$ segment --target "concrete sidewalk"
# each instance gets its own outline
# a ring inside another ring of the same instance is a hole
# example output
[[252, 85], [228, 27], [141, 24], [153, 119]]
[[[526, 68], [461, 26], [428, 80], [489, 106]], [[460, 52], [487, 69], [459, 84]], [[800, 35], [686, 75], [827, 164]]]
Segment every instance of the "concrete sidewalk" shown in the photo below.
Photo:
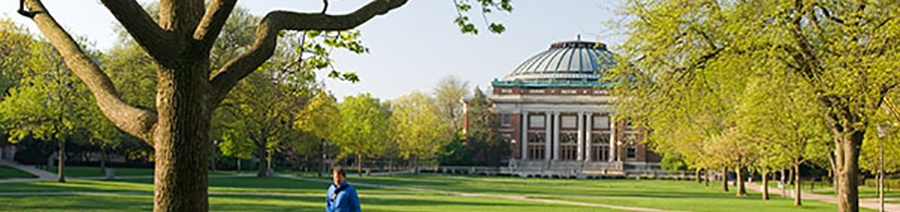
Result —
[[[814, 200], [835, 204], [839, 203], [837, 197], [828, 195], [823, 195], [815, 194], [807, 192], [801, 192], [801, 196], [802, 200]], [[877, 199], [859, 199], [859, 207], [871, 209], [876, 210], [880, 210], [880, 205]], [[900, 212], [900, 204], [893, 204], [885, 203], [885, 211]], [[762, 191], [762, 187], [758, 184], [754, 183], [747, 183], [747, 188], [760, 192]], [[773, 187], [769, 187], [769, 195], [781, 195], [783, 191], [781, 189]], [[786, 193], [793, 194], [793, 190], [787, 190]]]
[[53, 181], [57, 180], [57, 174], [42, 170], [35, 168], [37, 167], [18, 164], [14, 162], [4, 160], [0, 160], [0, 165], [12, 167], [28, 173], [38, 177], [39, 178], [26, 178], [6, 179], [0, 180], [0, 183], [21, 182], [32, 182], [49, 181]]

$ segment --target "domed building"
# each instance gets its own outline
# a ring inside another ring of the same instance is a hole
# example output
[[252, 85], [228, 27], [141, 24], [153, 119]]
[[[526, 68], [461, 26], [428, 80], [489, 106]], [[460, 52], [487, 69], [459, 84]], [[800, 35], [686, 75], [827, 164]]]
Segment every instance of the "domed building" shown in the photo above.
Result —
[[512, 157], [509, 163], [509, 169], [516, 173], [526, 175], [542, 175], [557, 173], [576, 173], [584, 175], [624, 174], [627, 170], [642, 169], [657, 169], [661, 157], [638, 142], [644, 134], [629, 124], [627, 117], [617, 117], [613, 105], [614, 97], [610, 95], [613, 84], [598, 81], [615, 63], [614, 54], [602, 43], [578, 41], [554, 43], [546, 50], [526, 60], [509, 74], [491, 82], [493, 93], [489, 99], [493, 105], [492, 111], [499, 121], [499, 133], [512, 147]]

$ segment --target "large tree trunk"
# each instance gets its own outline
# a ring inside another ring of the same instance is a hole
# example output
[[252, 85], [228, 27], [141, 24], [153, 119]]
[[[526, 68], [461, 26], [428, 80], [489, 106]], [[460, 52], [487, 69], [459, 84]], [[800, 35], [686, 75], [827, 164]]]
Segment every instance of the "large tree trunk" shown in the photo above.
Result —
[[724, 193], [729, 191], [728, 186], [727, 177], [728, 179], [728, 171], [727, 167], [724, 167], [722, 173], [722, 184]]
[[155, 141], [155, 174], [154, 211], [208, 211], [208, 172], [211, 144], [208, 134], [212, 111], [208, 107], [209, 96], [208, 69], [209, 59], [202, 59], [198, 60], [192, 56], [171, 64], [173, 67], [159, 66], [157, 97], [158, 121], [153, 137]]
[[801, 187], [799, 163], [795, 163], [794, 168], [794, 178], [795, 176], [794, 183], [794, 189], [795, 193], [794, 204], [796, 206], [800, 206], [802, 205], [801, 200], [802, 196]]
[[769, 174], [767, 169], [763, 169], [761, 174], [762, 180], [762, 200], [769, 200], [769, 193], [768, 182], [769, 184], [768, 178], [768, 174]]
[[59, 147], [58, 148], [58, 162], [57, 164], [58, 182], [66, 182], [65, 175], [65, 152], [66, 154], [65, 147], [65, 137], [67, 136], [63, 136], [63, 138], [60, 138], [58, 142]]
[[257, 158], [258, 173], [257, 174], [258, 177], [268, 177], [268, 171], [267, 156], [266, 147], [264, 142], [253, 142], [256, 144]]
[[859, 183], [858, 178], [858, 172], [859, 168], [858, 163], [859, 152], [865, 133], [863, 130], [853, 130], [840, 135], [836, 141], [836, 147], [838, 150], [836, 161], [838, 168], [835, 176], [838, 178], [838, 188], [839, 212], [855, 212], [859, 211], [858, 187]]
[[736, 173], [736, 183], [737, 189], [736, 196], [745, 196], [747, 195], [742, 174], [743, 172], [743, 168], [739, 166], [740, 167], [737, 167], [735, 171]]

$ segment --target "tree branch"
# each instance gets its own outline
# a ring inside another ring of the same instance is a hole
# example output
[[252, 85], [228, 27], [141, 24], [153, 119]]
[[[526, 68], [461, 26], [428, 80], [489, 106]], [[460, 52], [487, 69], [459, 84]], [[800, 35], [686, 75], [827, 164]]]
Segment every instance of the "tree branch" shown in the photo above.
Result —
[[105, 7], [110, 11], [129, 33], [141, 47], [143, 47], [149, 55], [158, 61], [163, 61], [173, 56], [170, 45], [166, 45], [172, 38], [171, 34], [161, 28], [135, 0], [101, 0]]
[[203, 49], [203, 52], [208, 52], [213, 45], [234, 8], [237, 0], [213, 0], [194, 33], [194, 39], [199, 40]]
[[299, 31], [312, 30], [331, 31], [351, 29], [360, 25], [374, 17], [388, 12], [405, 4], [408, 0], [374, 0], [363, 7], [351, 13], [343, 15], [329, 15], [317, 13], [300, 13], [285, 11], [273, 11], [267, 14], [262, 20], [256, 31], [256, 40], [249, 50], [240, 56], [232, 59], [226, 64], [212, 80], [213, 92], [212, 105], [216, 105], [221, 102], [238, 81], [254, 71], [273, 55], [279, 31], [284, 30], [294, 30]]
[[75, 41], [54, 19], [44, 7], [40, 0], [26, 0], [27, 7], [35, 14], [33, 19], [38, 27], [64, 59], [66, 64], [88, 87], [92, 92], [101, 111], [118, 127], [128, 133], [144, 140], [153, 146], [151, 132], [157, 121], [157, 115], [149, 111], [140, 109], [127, 104], [118, 95], [112, 82], [93, 60], [86, 55]]

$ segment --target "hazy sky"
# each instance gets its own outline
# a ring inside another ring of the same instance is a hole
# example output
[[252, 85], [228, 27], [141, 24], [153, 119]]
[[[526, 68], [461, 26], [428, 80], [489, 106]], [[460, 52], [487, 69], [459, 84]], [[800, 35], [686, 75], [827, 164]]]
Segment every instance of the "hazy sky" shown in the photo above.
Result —
[[[621, 43], [624, 37], [610, 31], [608, 22], [618, 19], [615, 14], [623, 0], [513, 0], [513, 13], [497, 13], [489, 16], [489, 20], [502, 22], [508, 30], [500, 35], [487, 33], [480, 13], [473, 13], [471, 18], [483, 33], [476, 36], [459, 33], [457, 26], [452, 22], [457, 15], [452, 0], [413, 0], [402, 7], [371, 20], [360, 27], [364, 44], [371, 49], [369, 54], [357, 55], [341, 52], [335, 52], [336, 67], [340, 70], [357, 72], [361, 81], [355, 84], [327, 79], [326, 86], [339, 97], [367, 92], [379, 98], [392, 99], [414, 91], [430, 92], [440, 78], [449, 75], [455, 75], [485, 89], [494, 78], [500, 78], [510, 72], [529, 57], [547, 49], [552, 42], [575, 40], [577, 35], [581, 34], [583, 40], [604, 42], [613, 47]], [[45, 7], [73, 34], [86, 36], [101, 49], [106, 49], [114, 45], [115, 35], [111, 28], [114, 18], [97, 0], [44, 0]], [[252, 14], [262, 15], [271, 10], [279, 9], [306, 12], [321, 11], [321, 0], [244, 0], [237, 4], [251, 9]], [[32, 33], [39, 32], [33, 22], [16, 14], [18, 0], [0, 0], [0, 13], [29, 28]], [[328, 11], [332, 14], [339, 14], [351, 11], [371, 0], [332, 0]]]

